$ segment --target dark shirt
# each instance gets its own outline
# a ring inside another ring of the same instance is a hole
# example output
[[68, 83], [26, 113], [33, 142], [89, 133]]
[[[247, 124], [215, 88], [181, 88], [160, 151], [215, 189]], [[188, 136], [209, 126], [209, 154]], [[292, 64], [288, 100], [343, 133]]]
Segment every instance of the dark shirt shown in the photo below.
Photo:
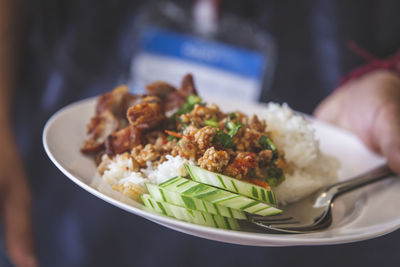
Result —
[[[170, 230], [112, 206], [82, 190], [60, 173], [47, 157], [42, 148], [41, 135], [44, 124], [51, 114], [71, 102], [107, 91], [126, 79], [129, 74], [131, 51], [128, 34], [138, 8], [145, 1], [77, 0], [38, 0], [29, 2], [29, 27], [25, 42], [24, 58], [15, 101], [15, 126], [18, 139], [25, 161], [34, 197], [34, 224], [37, 249], [42, 266], [231, 266], [355, 266], [375, 266], [379, 264], [394, 266], [400, 259], [397, 249], [400, 238], [399, 231], [386, 237], [354, 244], [324, 247], [269, 248], [240, 246], [209, 241]], [[346, 40], [353, 40], [377, 56], [386, 57], [400, 47], [400, 1], [280, 1], [245, 0], [239, 1], [224, 1], [222, 11], [238, 14], [251, 20], [275, 37], [278, 48], [278, 59], [271, 89], [263, 93], [260, 100], [286, 102], [296, 109], [305, 112], [311, 112], [316, 105], [336, 87], [341, 75], [364, 62], [345, 47]]]

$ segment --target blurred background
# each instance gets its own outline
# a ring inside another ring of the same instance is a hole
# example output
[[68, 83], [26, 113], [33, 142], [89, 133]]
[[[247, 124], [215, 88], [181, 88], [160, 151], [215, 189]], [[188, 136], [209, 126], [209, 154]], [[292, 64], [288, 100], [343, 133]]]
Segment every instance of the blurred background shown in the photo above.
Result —
[[[240, 99], [241, 101], [286, 102], [293, 108], [310, 114], [318, 103], [337, 87], [341, 77], [365, 61], [347, 47], [347, 42], [351, 40], [378, 57], [387, 57], [400, 47], [400, 2], [395, 0], [335, 1], [264, 1], [260, 0], [190, 1], [33, 0], [26, 1], [20, 17], [26, 17], [18, 91], [15, 98], [14, 120], [19, 144], [26, 164], [34, 199], [34, 224], [37, 249], [41, 266], [264, 266], [268, 264], [282, 266], [377, 266], [397, 266], [400, 259], [397, 249], [400, 239], [400, 231], [373, 240], [343, 245], [311, 247], [269, 248], [248, 247], [228, 244], [201, 239], [173, 231], [118, 209], [91, 195], [74, 185], [53, 166], [43, 151], [41, 140], [41, 134], [45, 122], [55, 111], [72, 102], [108, 91], [120, 83], [128, 83], [133, 92], [141, 92], [148, 81], [162, 79], [177, 84], [183, 74], [189, 71], [193, 73], [200, 92], [208, 97]], [[2, 248], [0, 266], [10, 266]]]

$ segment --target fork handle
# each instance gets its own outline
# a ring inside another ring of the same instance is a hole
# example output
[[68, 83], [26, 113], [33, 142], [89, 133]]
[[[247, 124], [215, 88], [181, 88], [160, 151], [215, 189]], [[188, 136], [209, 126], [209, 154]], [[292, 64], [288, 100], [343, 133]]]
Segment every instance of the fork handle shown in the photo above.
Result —
[[390, 169], [386, 163], [373, 169], [361, 175], [356, 176], [348, 180], [341, 182], [335, 184], [328, 187], [328, 191], [334, 195], [334, 196], [350, 191], [371, 183], [381, 180], [394, 175], [394, 172], [390, 170]]

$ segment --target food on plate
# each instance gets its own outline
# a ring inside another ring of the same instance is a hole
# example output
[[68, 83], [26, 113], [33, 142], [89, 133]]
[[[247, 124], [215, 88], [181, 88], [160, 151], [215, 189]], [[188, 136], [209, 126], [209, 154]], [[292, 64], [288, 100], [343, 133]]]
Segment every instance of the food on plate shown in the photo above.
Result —
[[141, 199], [144, 205], [152, 210], [165, 215], [189, 222], [202, 225], [225, 229], [232, 230], [237, 230], [240, 228], [237, 220], [227, 217], [220, 215], [213, 214], [196, 210], [192, 210], [179, 206], [171, 204], [167, 202], [156, 200], [147, 194], [141, 195]]
[[255, 184], [248, 183], [247, 181], [243, 181], [236, 179], [220, 174], [208, 171], [199, 167], [189, 165], [185, 164], [187, 171], [192, 179], [195, 181], [210, 185], [239, 194], [253, 198], [267, 203], [276, 204], [276, 200], [274, 195], [269, 186], [262, 187]]
[[[113, 189], [134, 200], [143, 202], [147, 207], [169, 216], [178, 210], [175, 206], [191, 211], [185, 215], [179, 214], [187, 221], [201, 223], [197, 218], [205, 213], [212, 216], [203, 219], [202, 224], [208, 225], [213, 216], [221, 216], [232, 220], [245, 218], [245, 212], [268, 215], [282, 212], [274, 206], [276, 202], [283, 204], [295, 201], [309, 194], [321, 186], [330, 183], [336, 179], [337, 163], [334, 159], [321, 153], [319, 146], [309, 122], [302, 116], [296, 114], [287, 105], [269, 104], [261, 114], [248, 115], [240, 111], [223, 112], [217, 104], [206, 104], [198, 95], [192, 76], [188, 74], [183, 79], [179, 89], [165, 82], [156, 82], [146, 86], [147, 94], [137, 95], [131, 94], [126, 86], [120, 86], [98, 98], [95, 113], [87, 127], [87, 139], [80, 150], [84, 153], [95, 156], [99, 174]], [[229, 226], [218, 224], [219, 227], [234, 228]], [[168, 207], [169, 212], [160, 206]], [[158, 205], [165, 202], [169, 205]]]
[[197, 182], [181, 177], [176, 177], [158, 185], [165, 190], [176, 192], [185, 197], [190, 197], [188, 198], [203, 200], [210, 203], [241, 211], [264, 216], [276, 214], [282, 212], [278, 209], [273, 207], [267, 203], [262, 202], [234, 193]]
[[334, 183], [338, 180], [339, 161], [332, 156], [322, 153], [320, 146], [311, 123], [307, 118], [296, 113], [285, 104], [281, 105], [272, 102], [259, 116], [266, 120], [271, 136], [276, 146], [285, 153], [286, 166], [285, 181], [278, 186], [274, 187], [274, 191], [278, 203], [285, 204], [294, 202], [309, 195], [318, 189], [326, 185]]
[[146, 187], [149, 193], [155, 200], [167, 202], [178, 206], [185, 207], [192, 210], [197, 210], [212, 214], [219, 215], [226, 217], [232, 218], [241, 219], [245, 220], [247, 218], [244, 212], [239, 210], [230, 208], [201, 199], [195, 198], [189, 196], [183, 195], [178, 192], [166, 189], [154, 184], [147, 183]]

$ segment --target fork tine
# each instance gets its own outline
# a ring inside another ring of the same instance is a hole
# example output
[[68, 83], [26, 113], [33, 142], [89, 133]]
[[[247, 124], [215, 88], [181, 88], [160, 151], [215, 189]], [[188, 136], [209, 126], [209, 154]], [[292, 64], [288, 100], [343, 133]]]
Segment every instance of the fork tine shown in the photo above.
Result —
[[274, 218], [262, 217], [250, 217], [250, 221], [256, 224], [268, 227], [272, 225], [281, 225], [298, 224], [299, 222], [295, 218], [291, 217]]
[[286, 222], [291, 220], [294, 218], [291, 216], [289, 216], [282, 213], [280, 214], [268, 216], [264, 216], [251, 214], [247, 213], [247, 216], [250, 221], [256, 221], [262, 223], [271, 223]]
[[292, 232], [296, 231], [296, 225], [300, 224], [299, 223], [299, 221], [297, 221], [293, 220], [293, 221], [284, 222], [280, 223], [266, 223], [255, 221], [253, 221], [253, 223], [261, 227], [266, 228], [270, 230], [273, 230], [283, 232]]
[[256, 217], [258, 218], [253, 218], [251, 219], [256, 220], [262, 222], [282, 222], [289, 221], [295, 218], [291, 217], [287, 217], [275, 218], [262, 217], [260, 218]]
[[262, 221], [256, 220], [252, 221], [255, 222], [259, 224], [270, 225], [268, 226], [274, 225], [278, 227], [278, 226], [283, 225], [294, 224], [298, 224], [299, 222], [300, 221], [293, 219], [295, 218], [292, 218], [288, 220], [278, 221], [270, 221], [266, 220]]
[[253, 214], [249, 213], [246, 212], [247, 216], [251, 218], [262, 219], [280, 219], [284, 218], [291, 217], [290, 215], [286, 215], [285, 213], [276, 214], [274, 215], [270, 215], [266, 216]]
[[295, 220], [286, 222], [278, 223], [271, 223], [267, 225], [270, 227], [283, 228], [288, 227], [292, 227], [292, 226], [300, 223], [299, 221]]

